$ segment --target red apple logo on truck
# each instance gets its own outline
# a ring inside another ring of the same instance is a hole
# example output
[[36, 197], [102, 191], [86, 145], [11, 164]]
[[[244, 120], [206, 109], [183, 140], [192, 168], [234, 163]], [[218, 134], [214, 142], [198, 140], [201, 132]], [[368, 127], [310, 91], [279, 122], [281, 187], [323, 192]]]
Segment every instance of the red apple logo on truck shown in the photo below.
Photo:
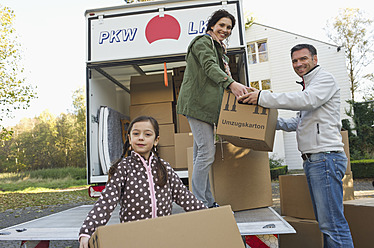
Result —
[[178, 21], [173, 17], [169, 15], [165, 14], [162, 18], [158, 15], [152, 18], [148, 23], [145, 30], [146, 39], [150, 44], [158, 40], [167, 39], [173, 39], [178, 40], [180, 36], [181, 29]]

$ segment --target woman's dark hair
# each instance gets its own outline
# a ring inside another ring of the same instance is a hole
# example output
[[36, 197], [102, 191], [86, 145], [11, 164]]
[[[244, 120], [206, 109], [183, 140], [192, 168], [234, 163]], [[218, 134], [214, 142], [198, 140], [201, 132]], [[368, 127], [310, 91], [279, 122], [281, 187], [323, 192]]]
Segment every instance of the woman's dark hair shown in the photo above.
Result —
[[[129, 124], [129, 125], [126, 136], [126, 140], [123, 148], [123, 152], [121, 158], [118, 160], [110, 167], [108, 175], [109, 175], [109, 180], [111, 176], [113, 176], [116, 171], [119, 164], [122, 160], [125, 157], [130, 155], [131, 153], [130, 147], [129, 138], [133, 125], [138, 122], [145, 122], [149, 121], [152, 125], [154, 129], [156, 139], [159, 135], [159, 126], [157, 120], [152, 117], [148, 116], [140, 116], [136, 118]], [[167, 171], [166, 166], [162, 163], [160, 162], [160, 158], [158, 152], [158, 148], [159, 147], [155, 146], [152, 148], [152, 152], [157, 156], [156, 163], [157, 177], [156, 184], [161, 187], [162, 187], [166, 184], [167, 180]]]
[[232, 29], [234, 28], [236, 21], [234, 16], [227, 11], [223, 9], [221, 9], [216, 11], [212, 14], [212, 15], [208, 20], [206, 32], [207, 32], [210, 30], [212, 30], [212, 28], [220, 19], [225, 17], [231, 19], [232, 23]]

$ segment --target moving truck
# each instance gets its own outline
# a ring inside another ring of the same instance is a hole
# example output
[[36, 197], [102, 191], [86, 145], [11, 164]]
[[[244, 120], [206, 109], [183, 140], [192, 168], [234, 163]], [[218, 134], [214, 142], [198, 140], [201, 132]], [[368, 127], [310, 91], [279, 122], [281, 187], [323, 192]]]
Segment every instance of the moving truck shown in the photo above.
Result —
[[[207, 21], [211, 14], [218, 9], [226, 9], [235, 16], [237, 22], [229, 39], [228, 54], [230, 58], [230, 66], [232, 70], [234, 79], [244, 84], [248, 84], [248, 71], [246, 46], [244, 30], [242, 1], [193, 0], [181, 1], [170, 0], [172, 1], [151, 1], [106, 8], [86, 10], [87, 28], [87, 59], [86, 64], [87, 82], [86, 86], [87, 94], [87, 150], [88, 184], [102, 184], [106, 182], [108, 169], [111, 163], [116, 160], [123, 150], [117, 146], [112, 148], [117, 154], [109, 154], [113, 143], [107, 136], [114, 135], [109, 124], [105, 124], [109, 116], [117, 114], [122, 120], [130, 120], [130, 107], [135, 99], [135, 83], [132, 90], [130, 86], [132, 80], [136, 81], [136, 77], [160, 76], [170, 88], [174, 84], [174, 95], [178, 94], [178, 85], [182, 80], [187, 48], [191, 40], [198, 35], [205, 34]], [[188, 178], [187, 170], [179, 170], [178, 173], [181, 178]], [[174, 113], [174, 117], [175, 131], [178, 132], [178, 122]], [[170, 110], [175, 111], [176, 99], [174, 97]], [[170, 159], [170, 164], [176, 168], [181, 168]], [[169, 157], [164, 155], [160, 157], [164, 157], [167, 161]], [[160, 151], [168, 151], [166, 147]], [[138, 112], [135, 106], [133, 112]], [[161, 140], [167, 138], [161, 135]], [[122, 134], [115, 134], [118, 138]]]
[[[181, 83], [187, 47], [195, 36], [205, 33], [207, 19], [217, 9], [226, 9], [235, 16], [237, 23], [230, 38], [228, 53], [233, 76], [238, 81], [248, 85], [248, 73], [246, 45], [244, 38], [244, 28], [241, 0], [224, 1], [212, 0], [192, 0], [178, 1], [168, 0], [137, 3], [114, 7], [87, 10], [85, 14], [87, 22], [87, 53], [86, 70], [87, 80], [86, 84], [87, 98], [87, 158], [88, 184], [93, 185], [91, 195], [98, 195], [107, 179], [107, 171], [113, 160], [121, 155], [122, 134], [132, 116], [140, 113], [139, 106], [153, 106], [147, 101], [160, 101], [171, 109], [164, 107], [155, 108], [166, 111], [166, 116], [158, 116], [167, 123], [171, 123], [171, 133], [180, 132], [182, 128], [179, 122], [175, 120], [174, 106], [179, 84]], [[78, 232], [85, 217], [92, 206], [84, 205], [32, 221], [0, 230], [0, 242], [13, 241], [17, 243], [25, 241], [43, 244], [47, 247], [65, 247], [67, 243], [52, 243], [70, 241], [76, 246]], [[241, 235], [269, 235], [274, 238], [272, 234], [295, 233], [295, 230], [270, 207], [259, 208], [235, 212], [234, 217]], [[159, 89], [151, 84], [152, 80], [166, 84], [163, 88], [173, 89], [162, 95], [161, 100], [153, 96]], [[117, 207], [108, 225], [120, 222]], [[168, 151], [173, 140], [164, 139], [164, 151]], [[187, 170], [176, 170], [181, 178], [187, 179], [188, 175]], [[134, 94], [140, 90], [147, 90], [150, 95]], [[173, 213], [183, 212], [176, 205], [173, 209]], [[120, 126], [112, 124], [114, 119], [117, 124], [120, 119]], [[178, 229], [185, 225], [178, 225]], [[172, 113], [172, 119], [168, 114]]]

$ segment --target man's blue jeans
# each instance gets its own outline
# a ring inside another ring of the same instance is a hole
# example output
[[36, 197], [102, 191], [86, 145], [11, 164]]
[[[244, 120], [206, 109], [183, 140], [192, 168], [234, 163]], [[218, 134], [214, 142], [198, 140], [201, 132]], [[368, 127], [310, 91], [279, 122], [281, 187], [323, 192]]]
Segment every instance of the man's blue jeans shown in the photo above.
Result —
[[191, 183], [192, 185], [192, 191], [197, 199], [201, 200], [205, 205], [209, 207], [213, 205], [214, 199], [210, 188], [209, 173], [212, 164], [213, 164], [215, 156], [214, 131], [214, 125], [187, 116], [188, 121], [193, 135], [194, 140], [193, 149], [193, 171]]
[[342, 178], [344, 177], [347, 166], [347, 158], [344, 152], [332, 152], [330, 153], [318, 153], [310, 155], [308, 159], [304, 161], [303, 166], [307, 179], [314, 210], [314, 212], [324, 239], [324, 248], [336, 248], [340, 247], [349, 248], [353, 247], [353, 242], [348, 224], [344, 216], [343, 207], [343, 195]]

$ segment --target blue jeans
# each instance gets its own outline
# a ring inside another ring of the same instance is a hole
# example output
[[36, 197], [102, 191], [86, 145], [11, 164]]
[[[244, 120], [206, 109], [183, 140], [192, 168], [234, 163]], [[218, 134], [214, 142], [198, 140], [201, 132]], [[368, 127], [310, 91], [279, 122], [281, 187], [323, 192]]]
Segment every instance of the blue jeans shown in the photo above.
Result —
[[349, 227], [344, 215], [343, 204], [343, 195], [342, 178], [344, 177], [347, 166], [347, 158], [344, 152], [335, 153], [316, 153], [311, 155], [303, 164], [304, 170], [306, 175], [313, 206], [316, 219], [319, 223], [319, 228], [323, 234], [324, 244], [324, 248], [336, 248], [340, 247], [349, 248], [354, 247]]
[[192, 190], [197, 199], [201, 200], [205, 205], [209, 207], [213, 205], [214, 199], [210, 188], [209, 175], [210, 168], [214, 161], [215, 156], [214, 133], [214, 127], [213, 125], [196, 119], [188, 116], [187, 117], [193, 136], [194, 140], [193, 149], [193, 171], [192, 178], [191, 182]]

